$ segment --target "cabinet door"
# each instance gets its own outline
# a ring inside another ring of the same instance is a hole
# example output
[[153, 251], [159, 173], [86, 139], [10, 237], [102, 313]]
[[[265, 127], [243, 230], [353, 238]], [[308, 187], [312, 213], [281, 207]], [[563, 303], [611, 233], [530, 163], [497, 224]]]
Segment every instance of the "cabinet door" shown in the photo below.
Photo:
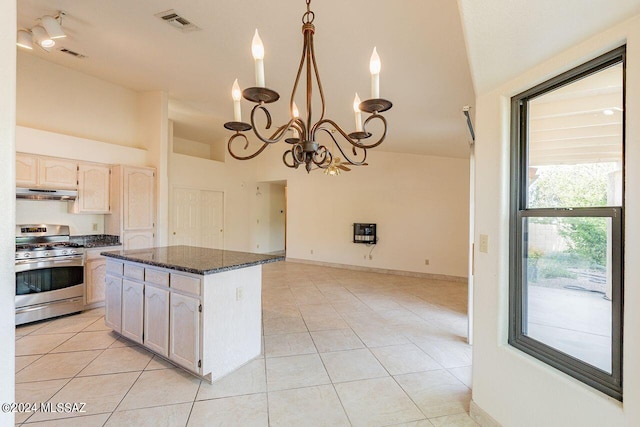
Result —
[[200, 369], [198, 365], [200, 360], [200, 303], [199, 299], [186, 296], [172, 292], [170, 298], [170, 346], [169, 359], [194, 372], [199, 373]]
[[38, 175], [39, 185], [43, 187], [59, 189], [77, 189], [77, 168], [78, 166], [76, 162], [49, 158], [40, 158], [38, 162], [39, 166], [39, 173]]
[[130, 339], [141, 344], [143, 343], [143, 306], [144, 302], [143, 293], [144, 286], [142, 283], [134, 282], [123, 278], [122, 285], [122, 327], [121, 334]]
[[78, 198], [74, 204], [77, 206], [76, 213], [109, 213], [110, 168], [106, 166], [87, 164], [80, 164], [78, 168]]
[[131, 230], [154, 229], [155, 196], [154, 170], [125, 167], [124, 170], [124, 207], [123, 205], [124, 221], [123, 227], [124, 231]]
[[105, 299], [105, 288], [106, 266], [106, 261], [103, 257], [102, 259], [87, 260], [85, 263], [85, 282], [86, 292], [85, 299], [86, 297], [85, 305], [103, 302]]
[[154, 246], [154, 235], [153, 231], [148, 231], [146, 232], [123, 232], [122, 237], [122, 242], [124, 250], [150, 248]]
[[163, 289], [152, 286], [145, 285], [144, 300], [144, 345], [150, 349], [165, 357], [168, 357], [169, 341], [169, 293], [168, 289]]
[[37, 164], [37, 157], [33, 155], [18, 153], [16, 153], [16, 187], [26, 187], [31, 188], [37, 186], [37, 175], [38, 171]]
[[111, 328], [115, 331], [119, 333], [121, 332], [122, 301], [122, 279], [107, 274], [105, 281], [105, 325]]

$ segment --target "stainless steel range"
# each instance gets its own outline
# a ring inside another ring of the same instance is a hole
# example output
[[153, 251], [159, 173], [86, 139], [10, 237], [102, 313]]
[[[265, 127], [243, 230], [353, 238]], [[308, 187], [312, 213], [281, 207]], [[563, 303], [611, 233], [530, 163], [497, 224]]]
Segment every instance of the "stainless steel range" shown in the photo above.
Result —
[[70, 242], [70, 226], [43, 224], [16, 225], [16, 249], [15, 260], [16, 282], [16, 325], [81, 311], [84, 305], [84, 249], [78, 245]]

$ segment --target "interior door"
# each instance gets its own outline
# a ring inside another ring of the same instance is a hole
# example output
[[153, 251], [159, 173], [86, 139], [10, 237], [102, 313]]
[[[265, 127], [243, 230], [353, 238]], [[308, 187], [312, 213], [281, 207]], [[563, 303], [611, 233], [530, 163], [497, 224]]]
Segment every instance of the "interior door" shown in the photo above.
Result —
[[223, 218], [224, 206], [223, 193], [218, 191], [200, 191], [200, 226], [201, 246], [219, 249], [223, 249]]
[[175, 187], [173, 191], [172, 216], [172, 233], [171, 237], [173, 245], [183, 245], [198, 246], [199, 234], [198, 229], [199, 217], [199, 194], [200, 190]]
[[171, 209], [171, 245], [187, 245], [223, 249], [224, 245], [223, 233], [224, 217], [224, 192], [216, 191], [173, 187], [173, 201]]

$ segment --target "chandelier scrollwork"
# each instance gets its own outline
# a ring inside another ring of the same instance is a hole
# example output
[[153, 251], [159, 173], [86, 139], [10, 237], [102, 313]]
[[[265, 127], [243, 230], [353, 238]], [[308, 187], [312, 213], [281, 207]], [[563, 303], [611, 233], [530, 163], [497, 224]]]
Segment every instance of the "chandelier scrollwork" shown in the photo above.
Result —
[[[252, 49], [256, 67], [256, 87], [251, 87], [242, 91], [242, 97], [255, 104], [251, 110], [251, 123], [241, 122], [240, 99], [240, 91], [236, 79], [232, 92], [234, 100], [234, 121], [225, 123], [224, 127], [235, 132], [228, 140], [228, 151], [233, 158], [240, 160], [248, 160], [256, 157], [269, 146], [283, 140], [291, 147], [284, 152], [282, 157], [284, 164], [288, 167], [296, 169], [303, 164], [308, 173], [315, 168], [325, 169], [335, 168], [336, 154], [331, 152], [328, 147], [317, 142], [317, 137], [324, 133], [330, 137], [334, 147], [338, 150], [344, 160], [354, 166], [366, 165], [367, 150], [377, 147], [385, 140], [387, 133], [387, 121], [381, 113], [390, 109], [393, 103], [379, 97], [379, 83], [380, 61], [375, 47], [370, 66], [372, 81], [372, 98], [359, 103], [357, 93], [354, 105], [356, 132], [347, 133], [334, 121], [325, 117], [325, 97], [315, 56], [314, 43], [315, 26], [313, 24], [315, 14], [310, 8], [310, 0], [306, 0], [307, 10], [302, 17], [303, 48], [296, 78], [289, 102], [290, 120], [276, 129], [267, 137], [256, 126], [257, 115], [264, 115], [266, 121], [265, 130], [271, 129], [273, 119], [266, 105], [277, 101], [281, 96], [275, 91], [265, 87], [263, 62], [264, 50], [257, 31], [254, 37]], [[294, 99], [304, 73], [306, 80], [306, 113], [304, 119], [300, 117]], [[312, 98], [314, 78], [320, 98], [320, 112], [318, 120], [314, 122], [312, 116], [313, 109]], [[249, 140], [245, 133], [251, 130], [262, 144], [255, 152], [243, 154], [249, 147]], [[382, 125], [381, 135], [376, 139], [372, 139], [373, 134], [367, 131], [368, 125], [377, 119]], [[363, 123], [361, 116], [362, 112], [370, 114]], [[290, 131], [294, 136], [284, 138]], [[346, 142], [350, 150], [343, 148]]]

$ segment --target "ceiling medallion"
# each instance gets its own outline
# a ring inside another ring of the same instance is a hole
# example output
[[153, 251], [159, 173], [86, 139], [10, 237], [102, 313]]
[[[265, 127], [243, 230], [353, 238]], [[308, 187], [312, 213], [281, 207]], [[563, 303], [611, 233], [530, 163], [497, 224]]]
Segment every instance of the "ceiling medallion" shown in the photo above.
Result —
[[[261, 110], [266, 118], [266, 129], [271, 129], [272, 119], [266, 105], [278, 100], [281, 96], [275, 91], [265, 87], [264, 70], [264, 48], [256, 29], [252, 44], [252, 51], [255, 62], [256, 87], [250, 87], [241, 92], [236, 78], [232, 90], [232, 95], [234, 102], [234, 121], [225, 123], [224, 127], [235, 132], [228, 141], [228, 150], [231, 156], [240, 160], [252, 159], [264, 151], [266, 147], [283, 139], [292, 147], [283, 153], [283, 162], [288, 167], [297, 169], [302, 164], [308, 172], [315, 168], [329, 170], [329, 175], [336, 175], [336, 164], [341, 161], [331, 153], [327, 146], [318, 144], [316, 137], [323, 131], [333, 140], [333, 147], [337, 148], [346, 162], [355, 166], [365, 166], [367, 150], [378, 146], [384, 141], [387, 131], [387, 120], [380, 114], [393, 106], [390, 101], [380, 98], [379, 91], [380, 59], [375, 48], [370, 61], [371, 83], [371, 99], [360, 102], [357, 93], [354, 102], [354, 109], [356, 126], [354, 132], [347, 133], [331, 119], [325, 118], [325, 98], [316, 62], [313, 39], [315, 30], [313, 23], [315, 13], [310, 10], [310, 0], [306, 0], [307, 10], [302, 17], [302, 31], [304, 39], [302, 55], [289, 104], [290, 118], [288, 122], [280, 126], [268, 137], [262, 135], [255, 125], [256, 114]], [[306, 114], [302, 119], [294, 100], [303, 71], [306, 77]], [[263, 143], [255, 152], [245, 155], [237, 154], [244, 141], [244, 151], [249, 148], [249, 141], [244, 132], [253, 130], [256, 137]], [[312, 95], [313, 79], [315, 79], [321, 103], [321, 112], [318, 121], [312, 122]], [[382, 135], [376, 141], [368, 142], [372, 134], [366, 131], [368, 122], [376, 119], [382, 122]], [[251, 111], [251, 124], [241, 121], [241, 95], [248, 101], [255, 103]], [[350, 143], [351, 150], [344, 150], [339, 141]], [[362, 112], [370, 114], [363, 123]], [[284, 138], [288, 131], [292, 131], [292, 137]], [[334, 138], [334, 133], [340, 134], [342, 139]]]

